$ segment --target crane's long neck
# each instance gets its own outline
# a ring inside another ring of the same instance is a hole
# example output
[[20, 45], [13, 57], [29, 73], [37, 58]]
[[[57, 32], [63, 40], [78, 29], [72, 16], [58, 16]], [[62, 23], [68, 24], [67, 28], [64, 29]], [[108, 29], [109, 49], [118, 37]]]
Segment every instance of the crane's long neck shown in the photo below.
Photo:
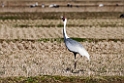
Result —
[[65, 39], [69, 38], [66, 33], [66, 24], [67, 20], [65, 20], [64, 23], [63, 33], [64, 39]]

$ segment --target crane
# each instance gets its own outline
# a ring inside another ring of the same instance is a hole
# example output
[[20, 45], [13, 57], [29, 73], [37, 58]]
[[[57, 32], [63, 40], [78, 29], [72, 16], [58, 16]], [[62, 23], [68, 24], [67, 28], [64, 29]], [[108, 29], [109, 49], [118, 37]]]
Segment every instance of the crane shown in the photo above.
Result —
[[63, 16], [60, 17], [62, 18], [64, 25], [63, 31], [64, 41], [65, 45], [70, 52], [73, 52], [75, 61], [74, 62], [74, 69], [76, 69], [76, 63], [77, 63], [76, 59], [76, 55], [79, 54], [82, 56], [88, 57], [87, 58], [90, 62], [90, 56], [83, 46], [81, 46], [83, 45], [78, 42], [74, 40], [69, 37], [68, 36], [66, 33], [66, 28], [67, 18], [66, 18]]

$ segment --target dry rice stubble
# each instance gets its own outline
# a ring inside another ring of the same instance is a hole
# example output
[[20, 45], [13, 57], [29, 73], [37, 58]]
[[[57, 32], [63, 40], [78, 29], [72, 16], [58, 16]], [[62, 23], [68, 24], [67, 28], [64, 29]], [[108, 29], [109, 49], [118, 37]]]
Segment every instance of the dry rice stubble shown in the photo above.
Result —
[[[73, 59], [74, 61], [73, 53], [69, 52], [65, 47], [64, 43], [50, 42], [30, 42], [25, 41], [19, 42], [8, 42], [10, 43], [3, 41], [5, 42], [0, 43], [2, 53], [0, 57], [1, 59], [1, 65], [3, 65], [0, 70], [2, 72], [1, 76], [15, 76], [20, 75], [25, 76], [44, 75], [85, 75], [83, 76], [92, 75], [123, 75], [124, 73], [123, 68], [124, 60], [123, 62], [124, 57], [123, 52], [124, 54], [123, 42], [111, 42], [113, 41], [105, 42], [107, 41], [94, 43], [84, 42], [82, 43], [87, 50], [88, 48], [88, 51], [91, 56], [91, 60], [89, 63], [85, 57], [80, 58], [79, 54], [77, 57], [78, 60], [77, 65], [78, 73], [74, 73], [70, 72], [73, 68]], [[70, 69], [68, 72], [67, 69]], [[15, 45], [14, 46], [14, 47], [11, 46]], [[9, 48], [6, 47], [10, 46], [9, 47]], [[92, 51], [91, 49], [92, 46]], [[12, 50], [7, 50], [10, 49]]]

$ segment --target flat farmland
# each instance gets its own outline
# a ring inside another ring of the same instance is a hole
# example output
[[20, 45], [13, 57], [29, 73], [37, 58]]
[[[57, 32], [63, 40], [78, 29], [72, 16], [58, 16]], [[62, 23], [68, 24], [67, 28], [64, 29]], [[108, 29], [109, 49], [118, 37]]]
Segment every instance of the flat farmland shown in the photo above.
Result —
[[[124, 61], [123, 62], [124, 56], [124, 27], [124, 23], [123, 25], [124, 19], [68, 19], [67, 28], [67, 33], [70, 37], [77, 38], [83, 38], [85, 41], [79, 39], [76, 41], [80, 41], [88, 51], [91, 56], [90, 55], [91, 60], [89, 63], [85, 57], [83, 57], [77, 56], [78, 61], [77, 65], [77, 69], [75, 72], [73, 68], [74, 57], [73, 59], [73, 54], [71, 53], [66, 49], [62, 39], [60, 38], [63, 38], [62, 32], [63, 26], [61, 19], [59, 20], [56, 19], [52, 20], [47, 19], [43, 20], [11, 20], [7, 19], [9, 20], [0, 20], [0, 65], [0, 76], [4, 77], [13, 76], [27, 76], [48, 75], [52, 75], [73, 76], [105, 76], [103, 75], [112, 76], [116, 76], [114, 75], [123, 76], [124, 74], [124, 65], [123, 67]], [[87, 41], [86, 39], [93, 39]]]
[[[0, 20], [0, 39], [32, 39], [49, 38], [61, 38], [63, 37], [62, 32], [63, 24], [61, 20], [51, 20], [45, 19], [47, 20], [4, 20]], [[88, 38], [105, 39], [124, 39], [124, 23], [124, 19], [81, 19], [68, 19], [67, 28], [67, 32], [70, 37], [84, 38]]]
[[[4, 27], [0, 29], [0, 38], [3, 39], [35, 39], [50, 38], [61, 38], [63, 37], [62, 32], [62, 28], [52, 28], [54, 27], [46, 28], [47, 27], [41, 28], [30, 28], [32, 27], [28, 28], [7, 28], [5, 27], [4, 29]], [[101, 28], [97, 27], [99, 28], [93, 27], [84, 27], [86, 28], [77, 27], [73, 28], [75, 27], [69, 27], [71, 28], [67, 28], [68, 35], [70, 35], [70, 37], [81, 38], [89, 38], [104, 39], [123, 39], [124, 37], [123, 38], [124, 33], [124, 29], [123, 27], [117, 28], [113, 28], [109, 27], [107, 28], [105, 27]]]
[[[79, 0], [59, 0], [61, 1], [55, 0], [20, 0], [7, 0], [5, 1], [1, 1], [5, 6], [0, 8], [0, 83], [25, 83], [23, 82], [30, 83], [64, 83], [62, 82], [71, 83], [123, 83], [124, 81], [124, 23], [124, 19], [118, 17], [124, 12], [123, 7], [124, 5], [122, 0], [108, 0], [100, 1], [93, 0], [89, 1]], [[62, 32], [63, 26], [62, 20], [59, 18], [63, 15], [66, 16], [68, 21], [66, 27], [68, 36], [80, 42], [86, 49], [90, 55], [90, 61], [87, 60], [86, 57], [81, 57], [78, 53], [77, 58], [77, 69], [74, 69], [74, 58], [73, 53], [69, 52], [65, 45], [63, 40], [63, 36]], [[49, 5], [51, 4], [57, 4], [61, 7], [57, 8], [50, 8]], [[34, 4], [38, 1], [39, 6], [30, 9], [30, 5]], [[72, 7], [67, 7], [67, 3], [72, 4]], [[101, 3], [105, 5], [102, 7], [98, 7]], [[40, 7], [43, 4], [45, 4], [45, 8]]]
[[[0, 12], [123, 12], [124, 10], [123, 8], [124, 4], [123, 0], [108, 0], [104, 1], [100, 0], [101, 1], [95, 0], [91, 0], [87, 1], [83, 0], [65, 0], [67, 1], [59, 0], [61, 1], [53, 0], [46, 0], [48, 1], [44, 0], [20, 0], [22, 1], [18, 0], [17, 1], [15, 0], [5, 0], [7, 1], [2, 1], [0, 2], [4, 4], [4, 7], [0, 7]], [[59, 5], [59, 7], [55, 8], [50, 7], [48, 6], [52, 5], [55, 4]], [[38, 3], [37, 7], [35, 7], [31, 8], [30, 5], [37, 3], [36, 2]], [[67, 7], [67, 4], [71, 4], [73, 6], [71, 7]], [[103, 4], [103, 7], [99, 7], [99, 4]], [[42, 7], [43, 3], [45, 7]]]
[[72, 76], [117, 76], [123, 76], [124, 72], [123, 70], [124, 68], [123, 63], [124, 65], [124, 60], [123, 62], [124, 56], [124, 42], [116, 41], [118, 42], [110, 41], [88, 42], [81, 42], [88, 51], [91, 56], [90, 55], [91, 60], [90, 62], [84, 57], [80, 57], [78, 54], [77, 58], [78, 62], [77, 63], [77, 69], [75, 72], [73, 68], [74, 57], [73, 59], [73, 54], [68, 51], [65, 47], [63, 42], [60, 43], [56, 42], [49, 42], [51, 41], [45, 42], [40, 42], [22, 41], [18, 41], [14, 42], [12, 41], [8, 42], [4, 41], [1, 43], [0, 44], [0, 50], [1, 48], [0, 55], [0, 60], [1, 58], [0, 67], [0, 76], [4, 77], [13, 76], [24, 76], [28, 77], [29, 76], [48, 75], [53, 75]]

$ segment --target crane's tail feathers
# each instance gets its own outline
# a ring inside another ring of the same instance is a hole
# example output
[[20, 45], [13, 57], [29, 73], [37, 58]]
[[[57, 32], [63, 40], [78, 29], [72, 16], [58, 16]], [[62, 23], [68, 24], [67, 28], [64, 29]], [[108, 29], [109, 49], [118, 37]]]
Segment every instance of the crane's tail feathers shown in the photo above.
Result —
[[90, 56], [88, 52], [84, 49], [83, 49], [80, 54], [83, 56], [87, 57], [87, 58], [90, 62]]

